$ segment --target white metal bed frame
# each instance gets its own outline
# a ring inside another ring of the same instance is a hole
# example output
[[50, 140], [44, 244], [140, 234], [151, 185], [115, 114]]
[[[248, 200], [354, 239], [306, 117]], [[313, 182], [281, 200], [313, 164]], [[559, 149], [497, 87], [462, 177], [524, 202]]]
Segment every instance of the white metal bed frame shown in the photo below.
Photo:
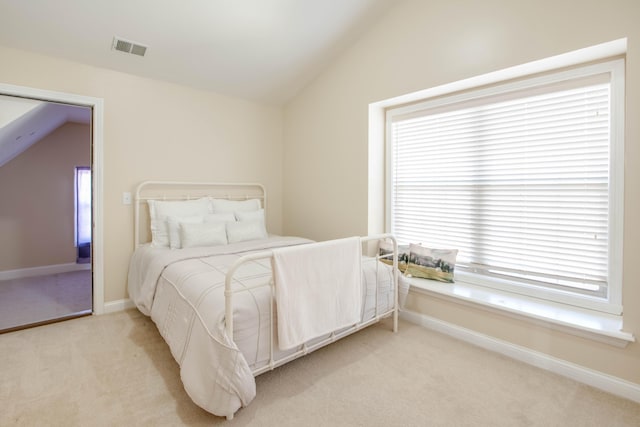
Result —
[[[148, 200], [190, 200], [204, 197], [219, 198], [230, 200], [244, 200], [258, 198], [261, 202], [266, 214], [266, 191], [261, 184], [249, 183], [180, 182], [174, 181], [145, 181], [138, 186], [135, 194], [135, 222], [134, 227], [135, 237], [134, 242], [135, 248], [148, 241], [149, 237], [141, 235], [144, 222], [141, 213], [141, 206], [146, 205]], [[273, 275], [269, 283], [271, 293], [270, 316], [272, 320], [270, 326], [269, 362], [264, 366], [251, 370], [254, 376], [267, 372], [347, 336], [388, 317], [393, 316], [393, 333], [398, 331], [399, 292], [398, 248], [396, 240], [390, 233], [371, 236], [361, 237], [362, 245], [382, 240], [390, 240], [393, 244], [392, 282], [394, 295], [392, 308], [379, 313], [378, 293], [379, 289], [378, 270], [382, 263], [376, 262], [375, 314], [371, 319], [331, 333], [325, 338], [308, 345], [304, 343], [299, 350], [280, 358], [275, 358], [275, 348], [276, 331], [274, 327], [275, 311], [275, 286]], [[242, 256], [229, 268], [225, 280], [225, 328], [229, 338], [233, 341], [233, 295], [238, 292], [242, 292], [267, 285], [262, 284], [235, 290], [231, 289], [235, 273], [244, 263], [265, 259], [270, 259], [274, 256], [272, 249]], [[376, 253], [376, 259], [381, 257]], [[228, 416], [229, 421], [234, 416]]]
[[[393, 271], [394, 301], [392, 308], [382, 313], [378, 313], [378, 281], [376, 281], [375, 298], [375, 315], [367, 321], [353, 325], [339, 332], [334, 331], [326, 338], [312, 345], [303, 344], [301, 349], [280, 359], [274, 359], [274, 346], [275, 338], [274, 321], [270, 322], [270, 360], [266, 366], [253, 370], [254, 377], [275, 368], [360, 330], [375, 323], [386, 317], [393, 316], [393, 332], [397, 332], [398, 326], [399, 297], [398, 290], [397, 243], [391, 234], [383, 234], [374, 236], [360, 237], [362, 243], [388, 239], [392, 241], [394, 246]], [[234, 274], [239, 267], [248, 262], [259, 260], [273, 257], [273, 251], [269, 250], [243, 256], [236, 261], [228, 270], [225, 280], [225, 325], [228, 336], [233, 340], [233, 293], [242, 292], [254, 288], [254, 287], [247, 287], [233, 291], [232, 286]], [[270, 317], [274, 320], [275, 296], [275, 284], [272, 276], [269, 283], [271, 294]], [[376, 277], [378, 277], [377, 270], [381, 263], [377, 263], [376, 268]], [[266, 285], [262, 284], [255, 287], [261, 287]]]

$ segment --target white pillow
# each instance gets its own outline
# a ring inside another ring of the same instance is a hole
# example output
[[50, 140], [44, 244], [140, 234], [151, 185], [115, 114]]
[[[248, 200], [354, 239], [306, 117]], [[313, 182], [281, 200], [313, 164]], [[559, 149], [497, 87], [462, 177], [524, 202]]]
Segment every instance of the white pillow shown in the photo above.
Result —
[[151, 247], [167, 247], [170, 243], [168, 226], [166, 222], [167, 217], [172, 216], [178, 217], [201, 216], [206, 216], [209, 212], [209, 199], [205, 197], [199, 199], [183, 201], [172, 201], [148, 200], [152, 241]]
[[217, 199], [211, 199], [211, 206], [214, 213], [222, 213], [244, 211], [255, 211], [261, 209], [261, 204], [259, 199], [252, 199], [240, 201], [235, 200]]
[[209, 214], [204, 217], [204, 222], [235, 222], [236, 219], [234, 214], [232, 212], [228, 212], [226, 213], [215, 213]]
[[180, 223], [180, 235], [183, 248], [207, 246], [214, 246], [227, 244], [227, 239], [225, 223], [223, 222], [205, 222], [201, 223]]
[[260, 209], [256, 211], [241, 211], [235, 212], [235, 218], [239, 221], [244, 221], [261, 220], [264, 222], [265, 217], [264, 213], [264, 209]]
[[194, 216], [182, 217], [168, 216], [166, 222], [168, 227], [169, 239], [169, 245], [171, 249], [179, 249], [183, 246], [181, 244], [180, 225], [185, 223], [192, 224], [202, 223], [204, 220], [204, 216]]
[[227, 238], [229, 243], [242, 242], [242, 241], [263, 239], [268, 237], [264, 222], [261, 220], [253, 220], [249, 221], [230, 222], [226, 223]]
[[165, 220], [152, 219], [150, 226], [152, 237], [151, 247], [169, 247], [169, 238], [168, 225]]
[[205, 197], [199, 199], [180, 201], [174, 201], [152, 200], [148, 201], [151, 219], [164, 219], [169, 216], [184, 216], [205, 215], [209, 213], [209, 199]]

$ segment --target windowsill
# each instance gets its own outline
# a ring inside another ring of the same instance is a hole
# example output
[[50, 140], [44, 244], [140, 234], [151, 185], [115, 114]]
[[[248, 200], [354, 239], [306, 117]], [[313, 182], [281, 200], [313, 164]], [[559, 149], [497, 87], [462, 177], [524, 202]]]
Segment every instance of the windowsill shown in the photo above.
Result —
[[623, 348], [630, 342], [636, 342], [633, 333], [622, 331], [622, 316], [609, 314], [557, 303], [469, 284], [458, 282], [452, 284], [423, 279], [411, 278], [405, 278], [414, 291], [472, 305], [503, 314], [545, 325], [564, 332]]

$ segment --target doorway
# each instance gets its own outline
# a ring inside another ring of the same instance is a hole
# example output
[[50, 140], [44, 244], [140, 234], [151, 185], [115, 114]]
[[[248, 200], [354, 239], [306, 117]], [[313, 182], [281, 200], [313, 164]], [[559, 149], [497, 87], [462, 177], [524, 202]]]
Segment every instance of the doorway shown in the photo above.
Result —
[[[0, 143], [4, 134], [11, 133], [9, 151], [17, 151], [10, 160], [2, 162], [8, 144], [0, 145], [0, 173], [15, 178], [1, 180], [12, 182], [14, 198], [0, 197], [0, 233], [7, 249], [0, 249], [0, 314], [14, 312], [16, 325], [11, 325], [0, 318], [0, 330], [10, 330], [90, 314], [103, 313], [102, 245], [101, 187], [102, 100], [92, 98], [0, 84], [0, 97], [22, 102], [20, 107], [0, 108]], [[84, 158], [69, 154], [74, 144], [86, 143]], [[43, 169], [56, 169], [66, 169], [62, 175], [43, 177]], [[62, 225], [52, 225], [54, 217], [65, 215]], [[37, 159], [39, 155], [46, 160], [28, 165], [27, 160]], [[10, 295], [11, 288], [19, 288], [22, 293]], [[39, 313], [41, 318], [28, 317], [29, 312]], [[6, 187], [0, 181], [0, 191], [6, 191]], [[6, 110], [15, 117], [7, 120]], [[52, 252], [45, 254], [45, 248]]]

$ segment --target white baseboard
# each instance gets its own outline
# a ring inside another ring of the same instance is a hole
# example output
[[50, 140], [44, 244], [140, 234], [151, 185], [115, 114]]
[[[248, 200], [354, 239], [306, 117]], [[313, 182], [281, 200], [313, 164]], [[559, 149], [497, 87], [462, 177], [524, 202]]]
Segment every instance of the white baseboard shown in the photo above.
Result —
[[640, 403], [640, 385], [597, 371], [520, 346], [504, 341], [422, 314], [403, 310], [400, 314], [401, 318], [410, 322], [453, 337], [472, 344], [490, 351], [496, 352], [520, 361], [572, 379], [618, 396]]
[[103, 314], [111, 313], [121, 311], [132, 308], [135, 308], [135, 304], [129, 299], [115, 300], [117, 301], [105, 302], [104, 305]]
[[8, 280], [47, 275], [57, 274], [83, 270], [91, 270], [91, 264], [85, 264], [69, 263], [67, 264], [62, 264], [43, 266], [20, 269], [12, 270], [0, 271], [0, 280]]

